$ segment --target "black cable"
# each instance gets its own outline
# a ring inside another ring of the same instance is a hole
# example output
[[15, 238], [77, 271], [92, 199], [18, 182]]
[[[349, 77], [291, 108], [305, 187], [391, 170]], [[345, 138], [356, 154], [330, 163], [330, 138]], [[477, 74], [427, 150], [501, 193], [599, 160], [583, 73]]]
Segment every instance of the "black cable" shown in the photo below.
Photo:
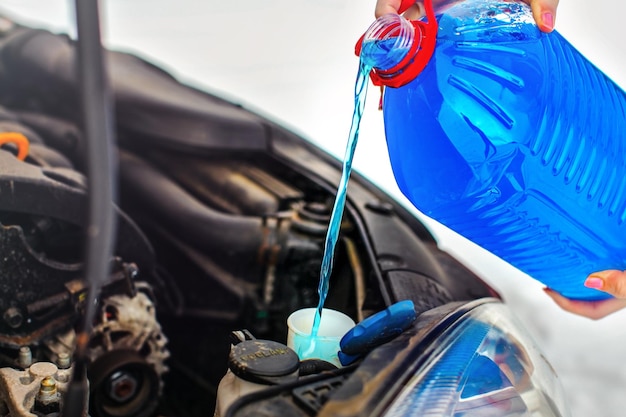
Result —
[[88, 288], [82, 327], [77, 335], [73, 374], [65, 398], [62, 416], [67, 417], [81, 417], [86, 409], [87, 388], [86, 373], [87, 361], [86, 352], [93, 323], [97, 310], [97, 301], [102, 284], [109, 276], [115, 230], [115, 216], [113, 206], [115, 194], [114, 186], [115, 182], [113, 150], [114, 137], [113, 106], [108, 87], [104, 61], [104, 54], [100, 34], [99, 9], [98, 0], [75, 0], [75, 6], [78, 38], [77, 47], [78, 52], [77, 67], [80, 83], [80, 92], [83, 111], [83, 127], [86, 139], [86, 160], [88, 183], [88, 196], [89, 212], [86, 230], [86, 253], [85, 276]]

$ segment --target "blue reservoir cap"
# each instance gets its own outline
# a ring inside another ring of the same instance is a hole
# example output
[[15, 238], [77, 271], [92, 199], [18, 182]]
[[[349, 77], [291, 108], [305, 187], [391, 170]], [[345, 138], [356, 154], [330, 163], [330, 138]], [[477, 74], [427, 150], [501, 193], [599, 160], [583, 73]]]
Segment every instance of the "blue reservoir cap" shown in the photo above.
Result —
[[340, 351], [338, 353], [338, 358], [342, 366], [347, 366], [355, 362], [363, 356], [359, 355], [348, 355]]
[[416, 314], [412, 300], [403, 300], [373, 315], [362, 321], [344, 335], [340, 342], [340, 348], [343, 353], [347, 355], [356, 356], [361, 355], [386, 342], [394, 338], [400, 334], [410, 326], [416, 318]]

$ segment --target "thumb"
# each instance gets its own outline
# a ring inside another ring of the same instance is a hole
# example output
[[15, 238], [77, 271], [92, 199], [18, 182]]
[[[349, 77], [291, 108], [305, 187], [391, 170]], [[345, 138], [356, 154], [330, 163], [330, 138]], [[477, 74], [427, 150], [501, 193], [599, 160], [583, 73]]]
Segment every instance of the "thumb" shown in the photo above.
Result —
[[586, 287], [600, 290], [608, 293], [617, 298], [626, 298], [626, 271], [614, 270], [606, 270], [604, 271], [597, 272], [588, 276], [584, 284]]
[[378, 0], [375, 9], [375, 17], [377, 18], [386, 14], [391, 13], [397, 13], [402, 4], [402, 0]]
[[424, 8], [423, 3], [412, 0], [378, 0], [375, 9], [375, 17], [377, 18], [389, 13], [398, 13], [402, 8], [404, 17], [410, 20], [416, 20], [420, 18], [425, 14], [423, 8]]
[[559, 1], [560, 0], [530, 0], [530, 3], [533, 14], [533, 16], [539, 27], [543, 32], [551, 32], [554, 28], [556, 15], [556, 11]]

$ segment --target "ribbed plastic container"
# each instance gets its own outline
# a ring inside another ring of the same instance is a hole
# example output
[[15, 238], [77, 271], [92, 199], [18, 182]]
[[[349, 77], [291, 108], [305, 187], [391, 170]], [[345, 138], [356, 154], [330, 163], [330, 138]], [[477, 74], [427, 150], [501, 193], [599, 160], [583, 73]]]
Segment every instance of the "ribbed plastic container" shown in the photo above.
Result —
[[437, 12], [439, 27], [434, 55], [420, 75], [401, 88], [387, 88], [384, 97], [384, 119], [390, 159], [399, 188], [420, 211], [452, 229], [569, 298], [591, 300], [607, 298], [607, 294], [582, 286], [588, 273], [609, 269], [626, 269], [626, 94], [557, 33], [546, 34], [539, 31], [527, 4], [511, 1], [465, 0]]

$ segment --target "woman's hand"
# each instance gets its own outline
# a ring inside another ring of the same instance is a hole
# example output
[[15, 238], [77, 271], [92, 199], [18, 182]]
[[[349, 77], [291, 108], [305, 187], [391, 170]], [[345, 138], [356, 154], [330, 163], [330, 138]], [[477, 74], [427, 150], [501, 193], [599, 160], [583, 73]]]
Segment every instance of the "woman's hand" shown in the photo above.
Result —
[[[531, 6], [534, 18], [539, 28], [545, 32], [551, 32], [554, 27], [556, 12], [559, 0], [522, 0]], [[376, 5], [375, 16], [378, 17], [388, 13], [397, 13], [403, 0], [378, 0]], [[411, 6], [405, 13], [406, 18], [414, 20], [424, 15], [424, 6], [422, 1], [417, 1], [415, 5]], [[446, 3], [450, 3], [452, 0], [433, 0], [433, 5], [435, 8]]]
[[626, 308], [626, 271], [612, 270], [608, 270], [591, 274], [586, 280], [584, 286], [603, 291], [613, 296], [614, 298], [598, 301], [585, 301], [571, 300], [550, 289], [545, 289], [546, 294], [552, 298], [556, 304], [566, 311], [596, 320], [604, 317], [621, 309]]

